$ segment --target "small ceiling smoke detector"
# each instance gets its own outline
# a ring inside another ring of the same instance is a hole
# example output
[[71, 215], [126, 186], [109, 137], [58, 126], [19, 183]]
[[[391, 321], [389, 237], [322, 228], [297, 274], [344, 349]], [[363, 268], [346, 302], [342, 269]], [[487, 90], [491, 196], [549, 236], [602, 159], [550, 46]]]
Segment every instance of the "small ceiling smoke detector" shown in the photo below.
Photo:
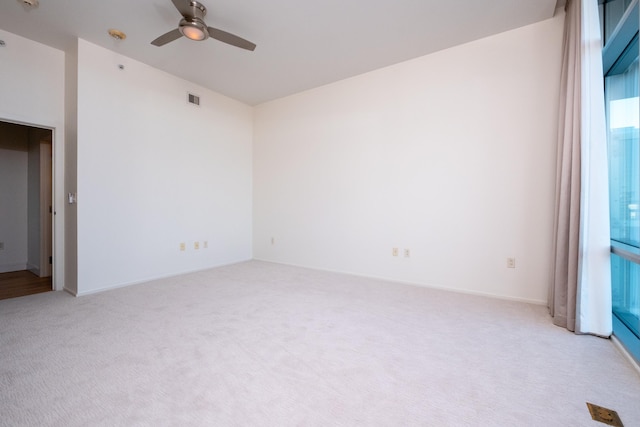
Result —
[[109, 29], [108, 32], [109, 35], [113, 38], [117, 40], [123, 40], [127, 37], [125, 33], [119, 30], [115, 29]]
[[38, 7], [39, 5], [39, 0], [19, 0], [17, 1], [29, 7], [34, 8]]

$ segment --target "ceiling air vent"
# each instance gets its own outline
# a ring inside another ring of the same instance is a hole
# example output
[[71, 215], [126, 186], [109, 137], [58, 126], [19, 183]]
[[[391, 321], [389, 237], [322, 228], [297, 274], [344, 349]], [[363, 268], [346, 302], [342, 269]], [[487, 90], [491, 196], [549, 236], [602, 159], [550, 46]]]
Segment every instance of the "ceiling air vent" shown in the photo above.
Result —
[[189, 93], [188, 96], [188, 101], [191, 105], [192, 104], [199, 106], [200, 104], [200, 97], [196, 95]]

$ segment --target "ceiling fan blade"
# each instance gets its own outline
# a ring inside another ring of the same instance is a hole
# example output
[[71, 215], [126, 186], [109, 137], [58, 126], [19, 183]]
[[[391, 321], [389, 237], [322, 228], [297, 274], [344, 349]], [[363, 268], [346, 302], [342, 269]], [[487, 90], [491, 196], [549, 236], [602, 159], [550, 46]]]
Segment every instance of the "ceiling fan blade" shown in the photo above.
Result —
[[244, 49], [252, 51], [256, 48], [255, 44], [237, 36], [219, 29], [208, 27], [209, 36], [218, 40], [225, 43]]
[[183, 35], [182, 34], [179, 29], [174, 29], [160, 36], [151, 42], [152, 45], [158, 46], [162, 46], [179, 38]]
[[191, 5], [191, 1], [189, 0], [172, 0], [172, 2], [178, 11], [185, 17], [194, 15], [193, 14], [193, 9]]

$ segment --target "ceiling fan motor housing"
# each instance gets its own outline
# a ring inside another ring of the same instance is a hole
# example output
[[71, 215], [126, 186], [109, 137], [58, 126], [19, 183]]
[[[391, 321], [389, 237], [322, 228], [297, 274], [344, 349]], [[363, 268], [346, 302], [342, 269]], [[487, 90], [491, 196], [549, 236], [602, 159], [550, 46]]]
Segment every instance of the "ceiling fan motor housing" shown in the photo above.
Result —
[[190, 3], [191, 8], [193, 12], [192, 15], [194, 18], [198, 18], [202, 20], [203, 20], [205, 15], [206, 15], [207, 11], [206, 7], [202, 4], [196, 1], [192, 0]]

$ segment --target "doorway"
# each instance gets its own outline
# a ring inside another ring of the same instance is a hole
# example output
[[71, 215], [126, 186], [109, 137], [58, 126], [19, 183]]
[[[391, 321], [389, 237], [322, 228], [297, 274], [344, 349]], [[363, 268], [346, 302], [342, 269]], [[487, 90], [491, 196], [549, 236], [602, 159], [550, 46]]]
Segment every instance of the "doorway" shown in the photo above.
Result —
[[52, 197], [53, 169], [52, 130], [36, 127], [0, 121], [0, 201], [0, 280], [0, 298], [5, 298], [52, 290], [53, 256], [53, 220]]

